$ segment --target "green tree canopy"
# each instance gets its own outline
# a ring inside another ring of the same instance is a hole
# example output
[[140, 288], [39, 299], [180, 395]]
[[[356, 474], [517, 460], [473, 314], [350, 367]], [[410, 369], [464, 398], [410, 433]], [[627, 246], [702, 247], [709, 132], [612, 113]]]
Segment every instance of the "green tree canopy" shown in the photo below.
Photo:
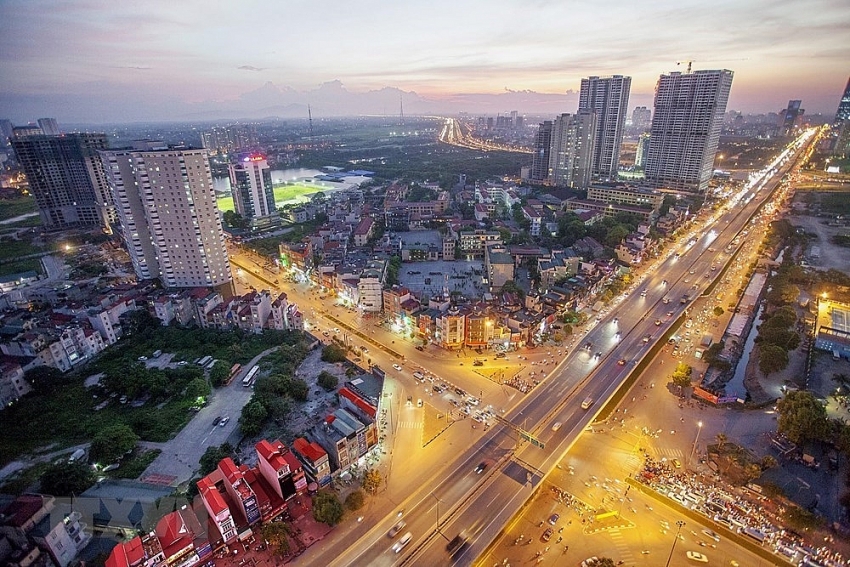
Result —
[[289, 553], [291, 546], [289, 539], [291, 529], [289, 525], [283, 522], [264, 522], [260, 528], [262, 538], [275, 548], [275, 554], [282, 557]]
[[759, 369], [766, 375], [780, 371], [787, 367], [789, 359], [787, 351], [782, 347], [769, 343], [762, 343], [759, 348]]
[[313, 516], [316, 521], [332, 526], [338, 524], [342, 519], [344, 512], [343, 506], [335, 493], [324, 490], [318, 492], [313, 498]]
[[778, 402], [777, 409], [779, 413], [778, 426], [779, 432], [784, 434], [794, 443], [799, 443], [810, 440], [824, 440], [830, 430], [827, 418], [826, 409], [812, 393], [807, 391], [793, 391], [787, 393], [785, 397]]
[[43, 366], [37, 366], [27, 371], [24, 376], [25, 380], [30, 383], [34, 392], [38, 394], [43, 394], [51, 392], [55, 388], [64, 382], [63, 375], [61, 371], [56, 368], [42, 365]]
[[229, 443], [225, 443], [219, 446], [209, 446], [199, 460], [201, 475], [206, 475], [215, 470], [222, 459], [233, 456], [233, 448]]
[[257, 435], [261, 430], [268, 415], [268, 411], [262, 403], [253, 397], [243, 408], [239, 419], [240, 431], [245, 435], [250, 436]]
[[92, 461], [102, 464], [107, 464], [116, 462], [126, 453], [134, 449], [139, 438], [133, 430], [128, 425], [122, 424], [107, 427], [97, 432], [92, 440], [90, 450], [90, 457]]
[[671, 377], [674, 384], [683, 388], [691, 385], [691, 376], [693, 371], [692, 367], [682, 362], [679, 362]]
[[383, 482], [383, 478], [380, 473], [380, 472], [375, 469], [368, 469], [364, 475], [362, 486], [365, 491], [371, 494], [375, 494]]
[[345, 506], [348, 510], [355, 511], [359, 509], [363, 506], [365, 502], [365, 498], [363, 490], [356, 490], [348, 494], [345, 500]]
[[337, 386], [339, 381], [337, 377], [330, 373], [326, 371], [322, 371], [317, 378], [317, 382], [319, 386], [328, 391], [334, 390]]
[[229, 377], [231, 365], [230, 363], [222, 360], [218, 360], [209, 372], [209, 376], [211, 385], [217, 388], [223, 386]]
[[331, 363], [344, 362], [346, 359], [346, 352], [343, 347], [334, 343], [330, 343], [323, 348], [321, 360]]
[[79, 495], [95, 483], [95, 476], [88, 464], [82, 461], [71, 463], [59, 463], [50, 465], [41, 476], [41, 492], [55, 496], [68, 496]]

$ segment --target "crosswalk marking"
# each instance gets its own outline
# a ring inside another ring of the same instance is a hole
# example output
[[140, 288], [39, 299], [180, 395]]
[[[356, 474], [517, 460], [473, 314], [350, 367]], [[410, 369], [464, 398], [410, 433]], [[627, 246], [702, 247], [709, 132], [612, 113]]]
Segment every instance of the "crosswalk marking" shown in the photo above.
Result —
[[398, 426], [400, 428], [412, 429], [423, 428], [423, 423], [418, 420], [416, 421], [399, 421]]
[[634, 557], [628, 544], [623, 540], [623, 536], [620, 530], [611, 530], [609, 533], [617, 552], [619, 559], [623, 561], [627, 564], [632, 564], [634, 561]]

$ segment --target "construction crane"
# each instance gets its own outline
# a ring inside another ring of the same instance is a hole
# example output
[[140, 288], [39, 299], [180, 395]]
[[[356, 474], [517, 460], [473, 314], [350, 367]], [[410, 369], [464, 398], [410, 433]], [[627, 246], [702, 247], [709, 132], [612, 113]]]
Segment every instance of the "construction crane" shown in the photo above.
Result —
[[[686, 60], [682, 61], [677, 61], [675, 65], [687, 64], [686, 74], [690, 74], [692, 70], [692, 64], [697, 61], [693, 60]], [[717, 63], [735, 61], [744, 61], [749, 58], [735, 58], [737, 59], [719, 60], [707, 61], [703, 61], [703, 63]]]

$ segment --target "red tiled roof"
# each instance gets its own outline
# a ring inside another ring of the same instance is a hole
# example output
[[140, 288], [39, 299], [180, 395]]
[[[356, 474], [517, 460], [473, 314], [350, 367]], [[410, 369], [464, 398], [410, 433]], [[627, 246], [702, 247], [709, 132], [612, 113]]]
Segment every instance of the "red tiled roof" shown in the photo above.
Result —
[[240, 479], [242, 475], [235, 463], [230, 457], [226, 457], [220, 461], [218, 467], [225, 478], [232, 483]]
[[288, 452], [287, 448], [278, 440], [279, 445], [274, 445], [266, 440], [262, 440], [255, 445], [255, 447], [259, 456], [265, 460], [276, 471], [281, 470], [287, 463], [282, 454]]
[[199, 493], [206, 503], [214, 515], [216, 515], [228, 508], [221, 495], [216, 488], [214, 484], [208, 477], [204, 477], [197, 482]]
[[105, 562], [105, 567], [131, 567], [140, 564], [144, 559], [144, 551], [141, 539], [137, 536], [128, 542], [124, 543], [118, 543], [112, 550]]
[[156, 533], [162, 547], [164, 553], [167, 560], [193, 544], [194, 535], [188, 528], [179, 511], [174, 511], [161, 518], [156, 527]]
[[357, 407], [367, 415], [373, 418], [376, 416], [376, 408], [363, 400], [353, 392], [346, 387], [339, 390], [339, 394], [353, 402]]

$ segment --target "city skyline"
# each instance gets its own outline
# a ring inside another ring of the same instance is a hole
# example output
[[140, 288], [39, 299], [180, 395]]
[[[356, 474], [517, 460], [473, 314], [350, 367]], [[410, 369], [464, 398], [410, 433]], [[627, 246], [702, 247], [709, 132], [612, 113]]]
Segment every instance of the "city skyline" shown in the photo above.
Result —
[[804, 12], [795, 3], [762, 1], [713, 3], [711, 12], [695, 1], [654, 6], [616, 1], [605, 7], [541, 1], [531, 4], [510, 0], [468, 2], [462, 6], [440, 0], [425, 9], [417, 4], [380, 5], [369, 0], [321, 6], [305, 3], [240, 3], [239, 9], [198, 3], [151, 2], [140, 5], [117, 5], [97, 0], [60, 5], [46, 0], [0, 4], [0, 113], [17, 124], [42, 116], [55, 116], [61, 124], [303, 115], [308, 103], [320, 117], [353, 114], [398, 114], [403, 98], [405, 113], [454, 112], [519, 112], [544, 115], [575, 111], [581, 77], [622, 74], [634, 77], [629, 108], [650, 104], [659, 75], [687, 67], [675, 62], [693, 60], [693, 69], [732, 69], [737, 77], [728, 108], [748, 113], [780, 112], [789, 100], [802, 100], [808, 114], [834, 115], [847, 77], [850, 57], [850, 7], [836, 0], [811, 1]]

